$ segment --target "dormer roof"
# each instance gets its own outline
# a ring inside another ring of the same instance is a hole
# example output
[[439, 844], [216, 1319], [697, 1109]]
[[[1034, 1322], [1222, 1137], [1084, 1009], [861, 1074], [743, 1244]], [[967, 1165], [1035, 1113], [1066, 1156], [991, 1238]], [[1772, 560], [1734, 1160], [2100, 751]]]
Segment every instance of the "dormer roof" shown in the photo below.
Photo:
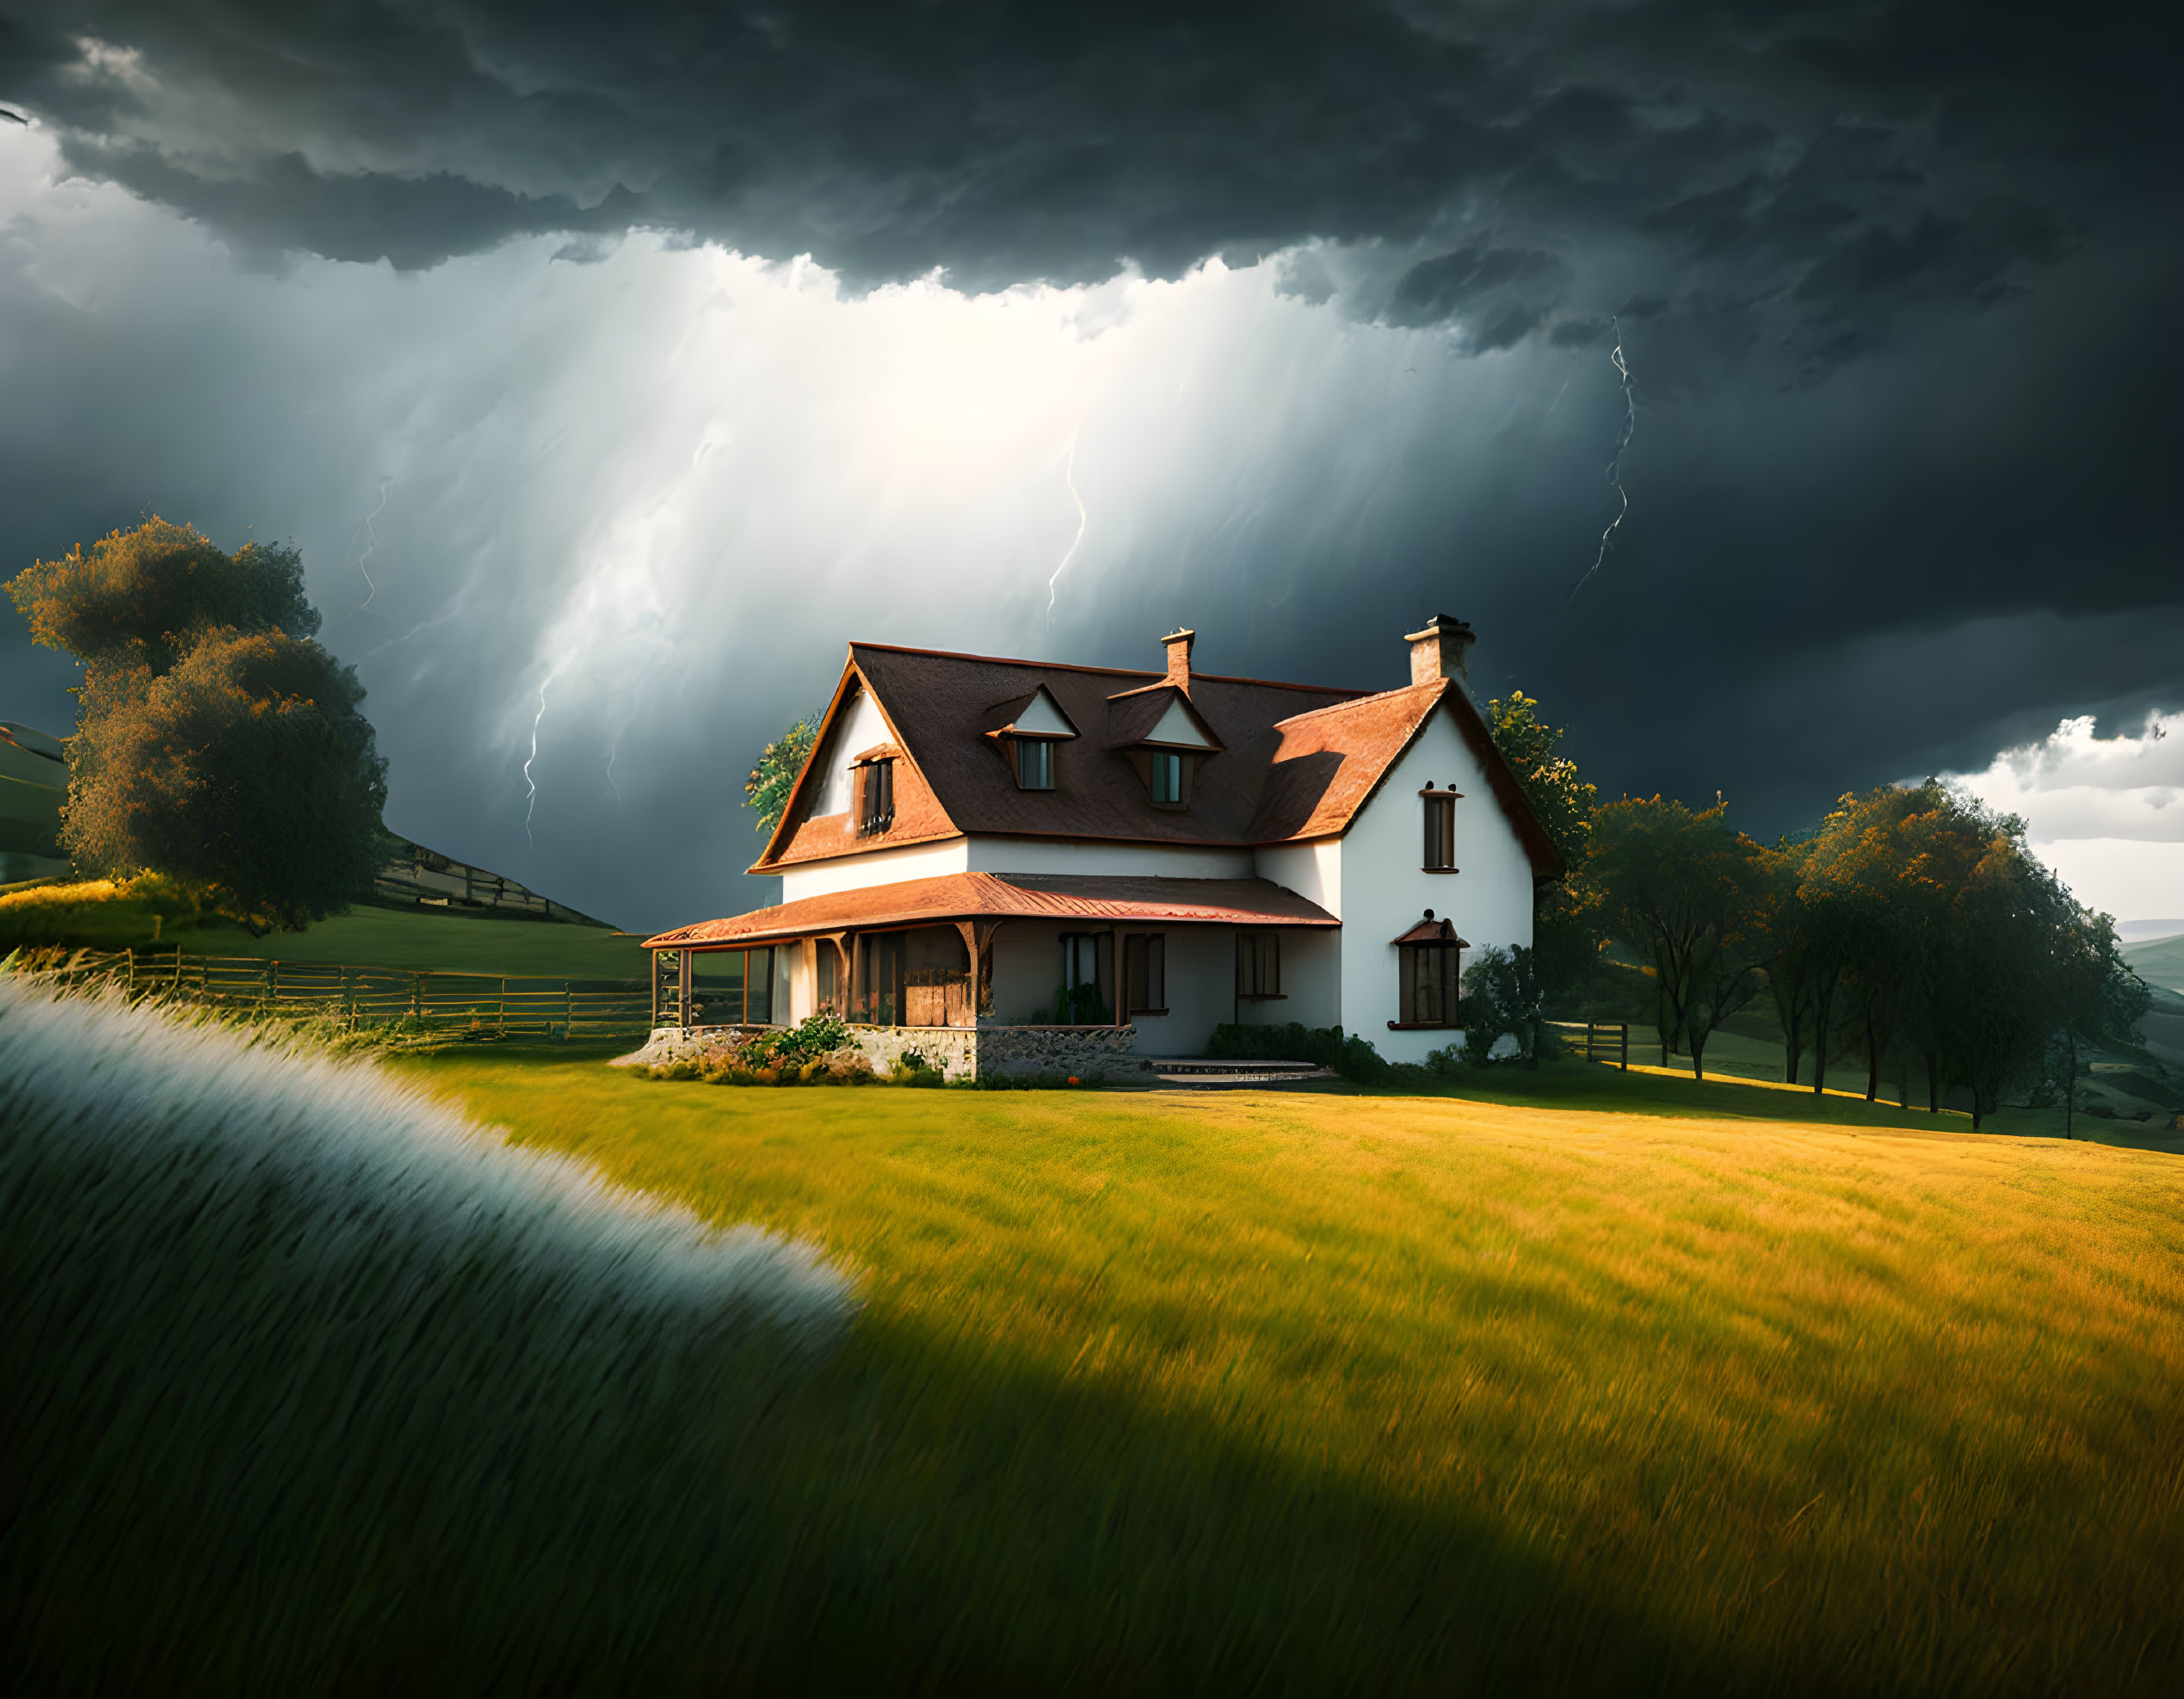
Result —
[[[811, 765], [800, 775], [780, 826], [751, 872], [763, 874], [840, 855], [965, 834], [1236, 847], [1340, 836], [1439, 707], [1446, 706], [1488, 774], [1497, 800], [1513, 819], [1539, 875], [1559, 872], [1560, 863], [1466, 694], [1451, 679], [1379, 694], [1193, 672], [1187, 695], [1163, 674], [854, 643], [816, 748], [825, 751], [831, 725], [858, 689], [869, 690], [905, 757], [897, 779], [895, 825], [885, 834], [855, 838], [842, 815], [811, 819], [806, 802], [819, 793]], [[993, 738], [1013, 725], [1034, 736], [1033, 717], [1048, 711], [1078, 739], [1059, 760], [1054, 790], [1020, 791], [1006, 763], [993, 758]], [[1156, 807], [1123, 750], [1147, 746], [1221, 753], [1200, 765], [1188, 810]]]

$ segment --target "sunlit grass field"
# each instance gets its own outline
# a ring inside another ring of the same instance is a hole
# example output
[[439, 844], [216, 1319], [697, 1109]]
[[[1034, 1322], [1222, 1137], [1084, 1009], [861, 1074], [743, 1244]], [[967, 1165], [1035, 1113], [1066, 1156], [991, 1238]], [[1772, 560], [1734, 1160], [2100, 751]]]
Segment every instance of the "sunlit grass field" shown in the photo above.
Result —
[[403, 1064], [525, 1144], [571, 1153], [705, 1216], [806, 1235], [861, 1276], [865, 1309], [830, 1364], [732, 1437], [746, 1526], [779, 1551], [734, 1633], [693, 1627], [676, 1656], [693, 1683], [961, 1691], [2169, 1692], [2184, 1678], [2175, 1583], [2184, 1560], [2184, 1158], [1991, 1134], [1848, 1100], [1584, 1070], [1504, 1077], [1503, 1101], [1331, 1095], [740, 1090], [629, 1079], [587, 1059], [470, 1053]]

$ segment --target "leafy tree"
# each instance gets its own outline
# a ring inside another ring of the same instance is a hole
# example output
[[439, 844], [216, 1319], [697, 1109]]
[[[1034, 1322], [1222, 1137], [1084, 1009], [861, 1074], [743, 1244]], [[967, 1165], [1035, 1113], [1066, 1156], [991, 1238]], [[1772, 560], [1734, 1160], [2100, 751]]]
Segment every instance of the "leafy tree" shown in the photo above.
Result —
[[224, 627], [246, 632], [279, 630], [297, 639], [315, 636], [321, 619], [305, 597], [300, 556], [293, 547], [250, 544], [230, 555], [191, 528], [154, 517], [131, 533], [114, 532], [86, 552], [80, 546], [57, 561], [34, 563], [6, 586], [38, 643], [76, 654], [94, 681], [103, 671], [142, 670], [156, 677], [170, 670], [206, 630]]
[[1583, 779], [1575, 761], [1561, 751], [1564, 729], [1549, 726], [1539, 715], [1539, 701], [1515, 690], [1508, 699], [1489, 701], [1484, 715], [1496, 748], [1508, 763], [1531, 808], [1564, 863], [1564, 876], [1536, 889], [1533, 957], [1542, 994], [1549, 1000], [1566, 998], [1577, 992], [1595, 969], [1599, 955], [1599, 896], [1586, 877], [1585, 863], [1597, 801], [1597, 788]]
[[1659, 1004], [1658, 1028], [1664, 1067], [1672, 1045], [1680, 1039], [1689, 1047], [1694, 1076], [1703, 1078], [1703, 1052], [1712, 1033], [1756, 994], [1761, 954], [1755, 924], [1761, 900], [1760, 847], [1727, 825], [1725, 804], [1699, 811], [1658, 798], [1623, 800], [1600, 808], [1594, 819], [1586, 875], [1601, 893], [1603, 914], [1611, 934], [1650, 958]]
[[1475, 1066], [1489, 1064], [1492, 1047], [1504, 1035], [1515, 1036], [1520, 1047], [1515, 1060], [1532, 1069], [1539, 1066], [1541, 1029], [1545, 1017], [1541, 989], [1536, 973], [1536, 953], [1530, 948], [1489, 947], [1465, 971], [1461, 987], [1465, 1030], [1464, 1060]]
[[823, 712], [805, 715], [764, 748], [745, 785], [747, 805], [757, 813], [756, 829], [762, 837], [770, 836], [781, 819], [795, 782], [813, 751]]
[[320, 621], [303, 596], [300, 559], [293, 549], [252, 545], [227, 555], [194, 531], [156, 519], [56, 561], [35, 563], [7, 585], [40, 642], [74, 651], [84, 663], [63, 843], [79, 865], [121, 875], [148, 868], [197, 886], [213, 907], [257, 931], [300, 926], [339, 909], [370, 880], [380, 858], [385, 777], [355, 676], [312, 639]]
[[1757, 854], [1752, 937], [1784, 1036], [1786, 1083], [1796, 1084], [1811, 1024], [1831, 999], [1836, 964], [1829, 942], [1804, 892], [1805, 875], [1813, 851], [1811, 840], [1786, 839]]

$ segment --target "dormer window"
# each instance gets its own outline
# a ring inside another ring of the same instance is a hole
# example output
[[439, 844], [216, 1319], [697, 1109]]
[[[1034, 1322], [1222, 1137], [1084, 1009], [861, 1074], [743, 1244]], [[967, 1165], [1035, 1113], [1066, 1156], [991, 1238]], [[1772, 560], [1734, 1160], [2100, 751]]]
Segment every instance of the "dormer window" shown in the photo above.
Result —
[[1433, 872], [1455, 872], [1455, 803], [1462, 794], [1453, 790], [1437, 790], [1429, 782], [1421, 794], [1422, 807], [1422, 869]]
[[858, 835], [871, 836], [885, 832], [893, 824], [893, 759], [887, 757], [862, 760], [856, 765]]
[[1151, 805], [1158, 809], [1186, 809], [1191, 805], [1196, 772], [1202, 763], [1221, 754], [1224, 745], [1191, 702], [1187, 693], [1170, 682], [1110, 696], [1110, 748], [1123, 755], [1138, 772]]
[[988, 744], [1006, 760], [1019, 790], [1051, 791], [1056, 788], [1060, 745], [1079, 735], [1077, 728], [1043, 684], [1028, 695], [998, 704], [987, 711], [989, 728], [983, 734]]
[[1009, 740], [1016, 782], [1019, 789], [1039, 791], [1055, 788], [1056, 745], [1051, 739], [1018, 737]]

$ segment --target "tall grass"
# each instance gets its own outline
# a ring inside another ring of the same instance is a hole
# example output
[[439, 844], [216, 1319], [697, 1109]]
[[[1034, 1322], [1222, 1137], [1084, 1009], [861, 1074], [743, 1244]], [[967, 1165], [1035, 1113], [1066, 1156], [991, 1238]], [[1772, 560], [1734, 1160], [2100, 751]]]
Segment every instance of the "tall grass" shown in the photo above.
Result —
[[515, 1151], [373, 1064], [311, 1055], [289, 1037], [108, 1001], [62, 998], [0, 975], [0, 1637], [13, 1677], [76, 1691], [455, 1690], [640, 1684], [711, 1609], [740, 1561], [732, 1453], [719, 1443], [791, 1383], [848, 1315], [847, 1284], [807, 1246], [747, 1227], [725, 1232], [609, 1188], [573, 1161]]

